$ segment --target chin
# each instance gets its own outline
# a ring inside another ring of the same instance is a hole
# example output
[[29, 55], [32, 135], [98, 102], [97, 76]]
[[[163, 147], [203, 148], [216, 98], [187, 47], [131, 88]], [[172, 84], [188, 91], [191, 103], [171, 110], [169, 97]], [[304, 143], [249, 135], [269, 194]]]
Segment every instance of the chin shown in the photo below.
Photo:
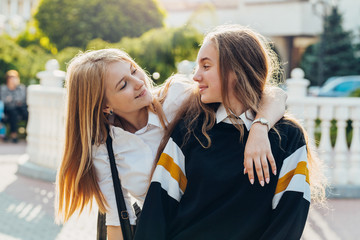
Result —
[[146, 103], [148, 107], [152, 102], [152, 98], [150, 97], [146, 99]]
[[202, 103], [208, 104], [213, 102], [212, 101], [204, 96], [201, 96], [201, 99], [200, 99]]

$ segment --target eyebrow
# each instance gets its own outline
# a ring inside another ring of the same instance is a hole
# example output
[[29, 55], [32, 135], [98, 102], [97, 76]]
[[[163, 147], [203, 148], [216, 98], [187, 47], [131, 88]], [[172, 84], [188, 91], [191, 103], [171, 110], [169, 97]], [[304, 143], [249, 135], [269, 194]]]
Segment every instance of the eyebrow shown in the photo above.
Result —
[[199, 62], [203, 62], [207, 60], [210, 61], [212, 60], [208, 57], [204, 57], [200, 59]]

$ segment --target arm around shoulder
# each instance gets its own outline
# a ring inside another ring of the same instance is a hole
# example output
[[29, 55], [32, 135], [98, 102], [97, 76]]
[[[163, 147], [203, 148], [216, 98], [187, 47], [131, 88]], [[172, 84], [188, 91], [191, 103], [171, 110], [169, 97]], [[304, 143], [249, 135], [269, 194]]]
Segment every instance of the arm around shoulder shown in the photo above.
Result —
[[123, 240], [122, 229], [121, 231], [121, 226], [107, 226], [107, 230], [108, 240]]
[[285, 91], [278, 87], [267, 87], [264, 91], [259, 108], [259, 112], [257, 114], [256, 119], [261, 117], [265, 118], [269, 121], [270, 125], [270, 127], [272, 127], [284, 116], [286, 107], [287, 94]]

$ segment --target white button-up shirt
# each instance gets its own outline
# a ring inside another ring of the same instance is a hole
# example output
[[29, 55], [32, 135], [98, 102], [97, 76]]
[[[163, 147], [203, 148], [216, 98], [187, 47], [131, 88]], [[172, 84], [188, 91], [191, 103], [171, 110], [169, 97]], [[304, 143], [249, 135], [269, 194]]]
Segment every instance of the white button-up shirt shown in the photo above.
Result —
[[[141, 208], [143, 205], [150, 181], [150, 176], [151, 172], [159, 145], [164, 133], [164, 130], [156, 114], [149, 112], [148, 121], [147, 125], [143, 128], [134, 133], [127, 132], [121, 128], [113, 126], [110, 127], [110, 135], [113, 140], [113, 150], [126, 205], [129, 215], [130, 223], [135, 224], [136, 217], [132, 205], [136, 201]], [[92, 145], [92, 158], [98, 179], [99, 186], [108, 204], [106, 216], [106, 225], [120, 226], [110, 166], [106, 144], [102, 144], [99, 146]], [[164, 112], [168, 121], [172, 121], [183, 102], [190, 93], [188, 90], [190, 87], [188, 80], [175, 80], [169, 88], [168, 93], [163, 105]]]
[[[239, 116], [235, 116], [239, 118], [237, 121], [239, 121], [239, 123], [245, 124], [245, 126], [249, 132], [251, 127], [254, 117], [251, 111], [249, 110], [247, 110]], [[224, 122], [225, 123], [232, 124], [232, 123], [229, 117], [223, 104], [220, 104], [219, 108], [217, 109], [216, 116], [216, 123]]]

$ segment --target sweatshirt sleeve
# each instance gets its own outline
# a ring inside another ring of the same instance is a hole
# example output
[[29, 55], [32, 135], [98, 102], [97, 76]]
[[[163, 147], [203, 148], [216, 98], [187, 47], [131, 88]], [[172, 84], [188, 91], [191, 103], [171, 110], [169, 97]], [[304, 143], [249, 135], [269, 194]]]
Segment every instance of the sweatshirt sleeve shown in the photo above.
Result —
[[185, 172], [184, 156], [181, 150], [175, 142], [170, 138], [160, 158], [153, 175], [152, 179], [145, 201], [139, 223], [137, 226], [135, 238], [143, 240], [150, 239], [165, 240], [170, 229], [172, 220], [175, 216], [180, 200], [184, 193], [187, 183]]
[[308, 165], [307, 152], [306, 144], [302, 133], [300, 129], [296, 129], [295, 134], [288, 135], [288, 143], [286, 147], [287, 156], [284, 160], [280, 171], [278, 181], [272, 203], [272, 207], [273, 209], [270, 224], [261, 238], [262, 240], [274, 239], [279, 240], [283, 239], [285, 240], [300, 239], [307, 219], [310, 202], [310, 191]]

